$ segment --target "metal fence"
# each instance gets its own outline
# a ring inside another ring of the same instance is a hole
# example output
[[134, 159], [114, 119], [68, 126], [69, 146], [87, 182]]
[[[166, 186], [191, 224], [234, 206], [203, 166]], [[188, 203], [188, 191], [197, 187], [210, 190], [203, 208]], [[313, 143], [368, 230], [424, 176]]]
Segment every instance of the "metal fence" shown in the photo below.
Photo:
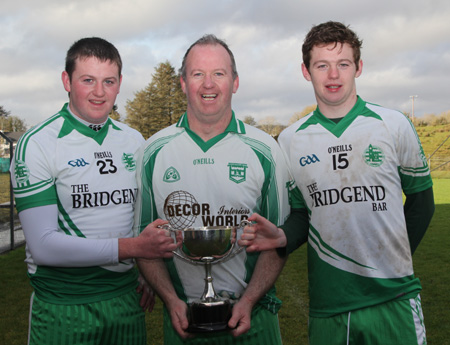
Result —
[[[0, 210], [4, 211], [5, 210], [9, 210], [9, 222], [5, 223], [0, 223], [0, 253], [10, 250], [12, 250], [21, 245], [25, 243], [23, 232], [19, 221], [14, 208], [15, 208], [11, 180], [10, 178], [8, 188], [9, 186], [9, 201], [0, 204]], [[10, 146], [10, 157], [14, 156], [13, 155], [13, 143], [11, 139], [7, 137], [4, 133], [0, 131], [0, 136], [4, 138], [8, 142]], [[9, 160], [8, 167], [11, 162], [11, 157]], [[2, 160], [2, 166], [5, 165]]]

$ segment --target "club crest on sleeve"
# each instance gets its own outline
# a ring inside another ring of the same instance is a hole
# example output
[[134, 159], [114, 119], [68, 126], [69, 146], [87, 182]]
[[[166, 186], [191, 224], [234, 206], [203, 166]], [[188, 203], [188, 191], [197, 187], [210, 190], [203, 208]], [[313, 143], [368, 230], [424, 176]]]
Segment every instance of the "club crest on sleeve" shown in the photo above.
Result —
[[20, 160], [17, 160], [15, 164], [15, 178], [18, 183], [24, 183], [28, 181], [30, 175], [28, 174], [30, 173], [29, 169], [26, 164], [26, 163]]

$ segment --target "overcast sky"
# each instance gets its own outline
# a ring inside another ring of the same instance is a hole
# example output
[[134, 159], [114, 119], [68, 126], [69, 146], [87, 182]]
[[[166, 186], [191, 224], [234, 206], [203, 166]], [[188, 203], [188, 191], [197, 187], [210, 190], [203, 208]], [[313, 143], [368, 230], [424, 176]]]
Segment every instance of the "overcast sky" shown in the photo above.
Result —
[[362, 58], [364, 63], [363, 72], [357, 81], [358, 94], [365, 100], [407, 112], [412, 112], [412, 96], [418, 95], [414, 103], [415, 117], [431, 113], [438, 114], [450, 110], [450, 0], [379, 0], [375, 1], [353, 0], [319, 0], [311, 1], [289, 0], [82, 0], [71, 1], [49, 0], [0, 1], [0, 104], [12, 114], [25, 120], [28, 126], [34, 125], [57, 112], [68, 99], [60, 78], [64, 65], [65, 53], [72, 43], [82, 37], [97, 36], [107, 39], [119, 49], [124, 65], [121, 91], [117, 99], [120, 113], [125, 116], [125, 102], [134, 98], [134, 93], [146, 87], [158, 63], [169, 61], [178, 71], [183, 56], [189, 45], [206, 33], [212, 33], [226, 41], [234, 53], [240, 78], [240, 87], [233, 99], [233, 107], [238, 117], [253, 116], [257, 121], [272, 116], [285, 125], [294, 114], [315, 103], [312, 87], [301, 75], [301, 46], [305, 35], [313, 25], [330, 20], [341, 21], [350, 26], [363, 40]]

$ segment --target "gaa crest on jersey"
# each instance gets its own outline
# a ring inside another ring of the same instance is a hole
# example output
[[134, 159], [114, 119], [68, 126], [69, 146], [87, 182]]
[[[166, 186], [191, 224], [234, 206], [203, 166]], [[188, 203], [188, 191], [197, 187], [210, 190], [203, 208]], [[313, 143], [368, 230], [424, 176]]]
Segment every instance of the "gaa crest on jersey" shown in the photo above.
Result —
[[125, 169], [130, 172], [132, 172], [136, 170], [136, 162], [133, 154], [128, 153], [123, 153], [122, 158], [122, 162], [125, 166]]
[[29, 177], [29, 169], [26, 164], [26, 163], [20, 160], [17, 160], [15, 163], [15, 170], [14, 170], [16, 182], [19, 183], [24, 183], [28, 181]]
[[363, 155], [364, 160], [369, 166], [374, 167], [378, 167], [382, 165], [384, 161], [385, 157], [385, 155], [381, 148], [377, 147], [378, 146], [369, 145], [369, 146], [364, 152], [364, 157]]
[[239, 163], [230, 163], [228, 164], [229, 170], [229, 179], [234, 182], [238, 184], [239, 183], [246, 181], [246, 171], [248, 166], [247, 164]]
[[180, 175], [176, 168], [172, 167], [171, 167], [167, 169], [164, 174], [163, 181], [166, 182], [170, 183], [175, 182], [180, 180]]

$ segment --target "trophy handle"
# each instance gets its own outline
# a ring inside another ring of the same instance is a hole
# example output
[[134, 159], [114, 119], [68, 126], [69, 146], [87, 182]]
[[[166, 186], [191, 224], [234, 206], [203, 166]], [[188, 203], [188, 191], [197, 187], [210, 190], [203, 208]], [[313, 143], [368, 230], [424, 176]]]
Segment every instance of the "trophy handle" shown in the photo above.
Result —
[[[193, 264], [197, 264], [195, 265], [201, 264], [201, 263], [195, 260], [189, 258], [181, 254], [181, 247], [179, 247], [172, 251], [173, 254], [184, 261]], [[176, 241], [177, 231], [183, 231], [174, 229], [168, 224], [163, 224], [165, 225], [158, 226], [158, 227], [169, 231], [175, 237], [175, 241]]]
[[[232, 244], [232, 246], [228, 253], [223, 257], [211, 263], [213, 264], [221, 262], [225, 260], [227, 260], [235, 256], [241, 252], [245, 247], [241, 246], [239, 246], [237, 236], [237, 230], [242, 228], [243, 229], [244, 227], [252, 224], [251, 222], [247, 220], [243, 220], [235, 229], [236, 229], [236, 236], [235, 240]], [[237, 246], [238, 247], [235, 251], [234, 248]]]

